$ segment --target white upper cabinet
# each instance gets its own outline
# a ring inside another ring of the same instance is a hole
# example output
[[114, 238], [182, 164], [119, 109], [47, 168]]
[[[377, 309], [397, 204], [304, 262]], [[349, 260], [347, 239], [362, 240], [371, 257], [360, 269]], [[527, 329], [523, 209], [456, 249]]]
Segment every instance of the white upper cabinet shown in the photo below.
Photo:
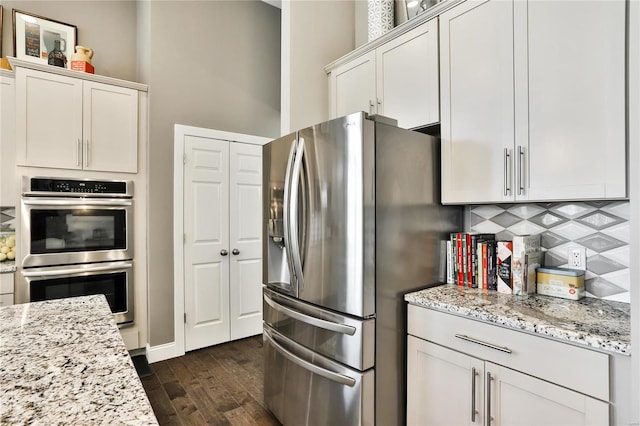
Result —
[[398, 125], [403, 128], [413, 128], [440, 122], [439, 109], [439, 97], [438, 64], [437, 54], [438, 50], [438, 19], [432, 19], [418, 27], [384, 44], [376, 50], [377, 84], [377, 113], [398, 120]]
[[332, 69], [329, 76], [330, 86], [330, 115], [334, 118], [359, 111], [382, 115], [396, 120], [401, 128], [415, 128], [439, 122], [438, 46], [438, 19], [433, 19], [392, 39], [376, 48]]
[[138, 90], [46, 72], [18, 67], [16, 71], [16, 153], [18, 165], [26, 166], [136, 173], [138, 162]]
[[375, 72], [375, 52], [370, 52], [358, 58], [333, 70], [330, 76], [330, 84], [332, 88], [331, 99], [331, 117], [334, 118], [338, 117], [359, 111], [364, 111], [375, 114], [376, 85]]
[[621, 1], [549, 2], [537, 1], [468, 0], [440, 15], [440, 46], [442, 169], [442, 202], [447, 203], [469, 203], [603, 199], [626, 198], [625, 83], [625, 3]]

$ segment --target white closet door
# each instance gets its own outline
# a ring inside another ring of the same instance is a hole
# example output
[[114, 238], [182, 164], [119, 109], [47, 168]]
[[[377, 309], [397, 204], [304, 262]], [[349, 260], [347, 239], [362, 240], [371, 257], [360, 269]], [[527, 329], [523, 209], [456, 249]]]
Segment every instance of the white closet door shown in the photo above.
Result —
[[229, 235], [227, 226], [229, 218], [228, 199], [229, 177], [229, 142], [209, 138], [186, 136], [185, 141], [186, 163], [184, 169], [184, 225], [185, 237], [184, 264], [185, 278], [185, 350], [192, 350], [229, 341]]
[[239, 143], [230, 143], [229, 179], [230, 183], [229, 214], [230, 260], [230, 297], [229, 301], [231, 324], [231, 336], [232, 340], [262, 333], [262, 268], [261, 264], [262, 216], [262, 146]]

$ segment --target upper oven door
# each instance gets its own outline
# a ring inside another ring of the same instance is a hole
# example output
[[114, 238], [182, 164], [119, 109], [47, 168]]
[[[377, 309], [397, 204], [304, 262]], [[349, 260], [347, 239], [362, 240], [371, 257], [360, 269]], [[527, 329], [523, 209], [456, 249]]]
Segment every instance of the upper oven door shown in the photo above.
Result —
[[49, 198], [31, 197], [22, 197], [22, 245], [24, 249], [23, 267], [31, 267], [109, 261], [133, 259], [132, 235], [133, 199], [111, 198], [73, 198], [53, 197]]

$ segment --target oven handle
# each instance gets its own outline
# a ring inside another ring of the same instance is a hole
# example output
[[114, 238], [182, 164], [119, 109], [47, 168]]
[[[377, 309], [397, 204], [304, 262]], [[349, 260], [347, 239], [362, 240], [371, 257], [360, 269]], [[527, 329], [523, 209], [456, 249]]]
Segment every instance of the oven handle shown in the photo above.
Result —
[[134, 264], [131, 262], [120, 262], [108, 265], [87, 267], [82, 266], [73, 268], [50, 271], [42, 271], [41, 269], [33, 271], [23, 269], [21, 274], [25, 277], [48, 277], [65, 275], [86, 273], [87, 272], [113, 271], [131, 268]]
[[133, 201], [130, 199], [60, 199], [29, 199], [23, 198], [22, 202], [24, 205], [35, 206], [73, 206], [86, 205], [124, 207], [128, 207], [133, 205]]

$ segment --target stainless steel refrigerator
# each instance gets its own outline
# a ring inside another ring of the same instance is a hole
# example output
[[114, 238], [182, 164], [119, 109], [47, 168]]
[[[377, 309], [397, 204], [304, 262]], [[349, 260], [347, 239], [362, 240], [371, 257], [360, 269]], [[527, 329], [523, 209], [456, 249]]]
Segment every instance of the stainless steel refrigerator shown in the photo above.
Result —
[[271, 142], [263, 147], [264, 230], [263, 251], [263, 278], [266, 285], [263, 296], [264, 340], [264, 395], [267, 408], [285, 425], [401, 425], [405, 423], [406, 399], [406, 306], [402, 296], [407, 292], [445, 281], [445, 246], [448, 233], [462, 229], [461, 207], [440, 206], [439, 140], [421, 133], [401, 129], [381, 117], [375, 119], [364, 113], [356, 113], [304, 129]]

